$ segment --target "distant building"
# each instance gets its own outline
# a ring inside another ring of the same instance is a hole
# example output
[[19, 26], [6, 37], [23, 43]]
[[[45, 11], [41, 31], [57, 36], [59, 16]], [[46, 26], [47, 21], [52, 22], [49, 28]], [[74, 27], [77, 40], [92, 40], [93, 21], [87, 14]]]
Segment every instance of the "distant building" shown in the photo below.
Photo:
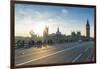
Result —
[[51, 42], [56, 43], [69, 42], [73, 42], [81, 40], [85, 41], [86, 40], [90, 40], [90, 25], [88, 20], [87, 19], [86, 30], [86, 36], [82, 36], [80, 31], [74, 32], [76, 31], [71, 32], [71, 35], [67, 35], [67, 36], [61, 33], [58, 26], [56, 33], [48, 34], [49, 28], [46, 26], [43, 33], [43, 42], [47, 42], [45, 43]]
[[59, 30], [59, 26], [57, 29], [56, 35], [61, 35], [61, 32]]
[[45, 43], [50, 42], [57, 43], [61, 41], [62, 39], [63, 41], [66, 36], [60, 33], [62, 32], [59, 31], [59, 27], [57, 28], [57, 32], [56, 33], [48, 34], [48, 37], [47, 35], [47, 31], [45, 31], [49, 28], [45, 27], [44, 31], [43, 34], [44, 32], [43, 38], [43, 42], [47, 42]]
[[88, 20], [87, 19], [86, 30], [86, 38], [90, 38], [90, 25]]
[[43, 42], [47, 42], [48, 34], [49, 30], [48, 32], [49, 28], [46, 26], [43, 32]]
[[80, 37], [81, 36], [81, 32], [79, 31], [77, 32], [71, 32], [71, 36], [73, 37], [77, 36], [75, 37]]
[[78, 38], [79, 37], [81, 36], [81, 32], [79, 30], [77, 33]]
[[48, 27], [46, 26], [43, 32], [43, 36], [44, 38], [48, 36]]
[[77, 34], [75, 32], [71, 32], [71, 35], [74, 36]]

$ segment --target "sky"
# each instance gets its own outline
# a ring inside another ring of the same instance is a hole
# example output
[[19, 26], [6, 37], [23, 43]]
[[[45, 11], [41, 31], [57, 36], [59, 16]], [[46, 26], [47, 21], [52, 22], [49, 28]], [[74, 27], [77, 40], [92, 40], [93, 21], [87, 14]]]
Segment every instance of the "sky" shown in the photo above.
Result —
[[86, 25], [87, 19], [88, 19], [90, 26], [90, 36], [93, 37], [94, 37], [94, 8], [88, 8], [76, 7], [60, 6], [56, 6], [44, 5], [40, 5], [24, 4], [15, 4], [15, 36], [30, 36], [29, 33], [31, 31], [32, 31], [39, 36], [43, 36], [43, 31], [46, 25], [47, 26], [49, 27], [49, 34], [56, 33], [58, 26], [59, 28], [59, 29], [62, 34], [69, 35], [72, 33], [70, 32], [76, 31], [74, 32], [80, 31], [82, 35], [86, 35]]

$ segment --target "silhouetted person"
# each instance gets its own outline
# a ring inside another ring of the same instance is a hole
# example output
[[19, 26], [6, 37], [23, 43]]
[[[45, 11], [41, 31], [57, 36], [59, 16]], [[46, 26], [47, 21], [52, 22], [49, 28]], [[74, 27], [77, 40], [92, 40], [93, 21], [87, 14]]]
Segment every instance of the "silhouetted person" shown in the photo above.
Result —
[[21, 46], [21, 40], [19, 40], [15, 43], [17, 44], [17, 48], [20, 48]]
[[26, 41], [22, 40], [21, 45], [21, 47], [24, 47], [25, 42]]

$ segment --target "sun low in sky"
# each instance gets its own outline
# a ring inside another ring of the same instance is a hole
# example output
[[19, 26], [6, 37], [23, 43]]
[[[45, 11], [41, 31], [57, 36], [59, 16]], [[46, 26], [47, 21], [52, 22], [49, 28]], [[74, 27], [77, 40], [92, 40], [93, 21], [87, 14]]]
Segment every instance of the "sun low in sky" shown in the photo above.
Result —
[[94, 37], [94, 8], [89, 8], [75, 7], [59, 6], [42, 5], [23, 4], [15, 4], [15, 36], [29, 36], [29, 33], [31, 30], [36, 34], [40, 36], [43, 36], [43, 31], [46, 25], [47, 26], [49, 27], [49, 34], [54, 33], [56, 33], [58, 26], [59, 28], [59, 29], [62, 34], [69, 35], [72, 33], [70, 32], [76, 31], [74, 32], [80, 31], [82, 35], [85, 35], [86, 33], [86, 25], [87, 19], [89, 20], [90, 28], [90, 36], [93, 37]]

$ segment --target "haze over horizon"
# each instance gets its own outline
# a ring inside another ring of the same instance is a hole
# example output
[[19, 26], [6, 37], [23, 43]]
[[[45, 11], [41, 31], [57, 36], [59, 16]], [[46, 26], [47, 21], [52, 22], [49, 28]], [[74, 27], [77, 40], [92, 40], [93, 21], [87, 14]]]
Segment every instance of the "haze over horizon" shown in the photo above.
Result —
[[53, 6], [47, 5], [49, 6], [41, 5], [37, 5], [21, 4], [15, 4], [15, 36], [29, 36], [29, 32], [32, 30], [34, 33], [40, 36], [44, 35], [43, 34], [43, 31], [46, 25], [47, 26], [49, 27], [49, 34], [54, 33], [56, 33], [58, 26], [59, 28], [59, 29], [62, 34], [69, 35], [72, 33], [70, 32], [76, 31], [74, 32], [80, 31], [82, 35], [85, 35], [86, 31], [86, 27], [87, 19], [89, 20], [90, 28], [90, 36], [93, 37], [94, 37], [94, 8], [87, 8], [77, 7], [73, 7], [57, 6]]

